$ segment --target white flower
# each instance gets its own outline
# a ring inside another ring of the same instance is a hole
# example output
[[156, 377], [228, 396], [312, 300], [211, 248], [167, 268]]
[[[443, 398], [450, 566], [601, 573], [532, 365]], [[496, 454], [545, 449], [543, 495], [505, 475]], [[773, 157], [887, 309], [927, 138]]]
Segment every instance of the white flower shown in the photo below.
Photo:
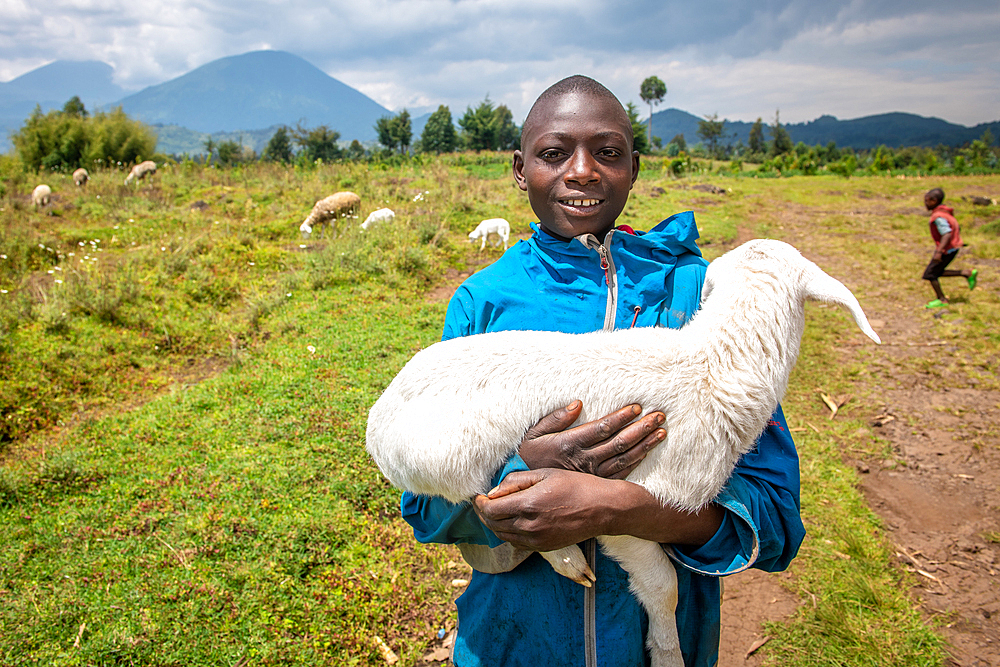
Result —
[[306, 349], [312, 354], [313, 354], [317, 351], [316, 350], [315, 346], [311, 345], [308, 345]]
[[289, 297], [289, 299], [292, 295], [292, 293], [286, 293], [286, 297]]
[[62, 284], [63, 282], [63, 280], [59, 279], [55, 279], [54, 283], [55, 282], [57, 284]]

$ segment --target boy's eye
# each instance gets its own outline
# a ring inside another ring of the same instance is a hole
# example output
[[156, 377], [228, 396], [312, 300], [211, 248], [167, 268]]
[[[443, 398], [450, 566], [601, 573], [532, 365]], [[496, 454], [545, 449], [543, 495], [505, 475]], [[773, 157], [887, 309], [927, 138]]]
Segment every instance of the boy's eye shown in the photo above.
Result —
[[606, 158], [614, 158], [619, 157], [623, 154], [618, 149], [612, 148], [606, 148], [599, 151], [599, 155]]
[[563, 152], [557, 149], [547, 149], [542, 151], [538, 156], [546, 160], [556, 159], [562, 156]]

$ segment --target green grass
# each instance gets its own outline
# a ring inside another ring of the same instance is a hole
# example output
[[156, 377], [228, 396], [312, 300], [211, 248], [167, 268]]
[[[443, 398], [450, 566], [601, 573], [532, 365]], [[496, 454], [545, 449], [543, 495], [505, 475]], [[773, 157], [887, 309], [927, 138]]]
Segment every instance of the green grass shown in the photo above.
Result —
[[[412, 352], [438, 339], [445, 305], [422, 297], [444, 273], [498, 254], [478, 254], [464, 237], [483, 217], [506, 217], [516, 233], [527, 233], [531, 210], [509, 177], [509, 155], [455, 155], [397, 166], [335, 165], [309, 170], [260, 165], [218, 171], [188, 164], [162, 168], [155, 181], [127, 191], [118, 172], [97, 173], [85, 193], [54, 179], [55, 215], [35, 213], [23, 203], [34, 179], [9, 178], [0, 218], [0, 340], [2, 435], [0, 455], [0, 665], [85, 665], [384, 664], [372, 637], [382, 637], [409, 664], [416, 664], [437, 628], [452, 624], [456, 550], [418, 545], [398, 516], [398, 496], [373, 468], [362, 446], [367, 409]], [[839, 346], [843, 314], [811, 307], [803, 352], [785, 407], [801, 452], [807, 543], [793, 566], [793, 588], [804, 604], [792, 619], [769, 628], [775, 639], [761, 651], [773, 665], [942, 665], [940, 641], [915, 609], [882, 528], [857, 491], [855, 472], [841, 461], [842, 448], [883, 451], [863, 421], [862, 396], [875, 401], [883, 373], [867, 364], [866, 349]], [[905, 276], [927, 247], [918, 198], [927, 182], [881, 178], [754, 179], [703, 174], [676, 181], [659, 169], [642, 172], [624, 219], [642, 230], [677, 210], [696, 210], [707, 257], [715, 257], [742, 229], [782, 237], [782, 211], [796, 207], [816, 217], [815, 240], [835, 254], [849, 250], [875, 277], [891, 278], [892, 298], [918, 298], [924, 285]], [[969, 352], [955, 368], [994, 387], [997, 299], [984, 293], [941, 321], [939, 335], [960, 340]], [[323, 239], [301, 240], [296, 229], [314, 201], [340, 188], [359, 192], [365, 212], [387, 204], [397, 212], [397, 225], [363, 235], [350, 227]], [[986, 212], [962, 230], [983, 257], [994, 251], [996, 219]], [[814, 388], [860, 396], [828, 427]], [[948, 181], [949, 195], [996, 182], [996, 177], [967, 177]], [[701, 181], [721, 184], [728, 193], [715, 196], [690, 189]], [[891, 289], [874, 282], [859, 286], [862, 301]]]

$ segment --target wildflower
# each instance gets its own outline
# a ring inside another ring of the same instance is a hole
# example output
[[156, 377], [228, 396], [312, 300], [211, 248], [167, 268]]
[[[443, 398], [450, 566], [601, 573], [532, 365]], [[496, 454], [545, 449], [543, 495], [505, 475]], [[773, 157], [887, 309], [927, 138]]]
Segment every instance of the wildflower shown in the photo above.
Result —
[[63, 280], [59, 279], [55, 279], [54, 283], [55, 282], [57, 284], [62, 284], [63, 282]]
[[306, 349], [312, 354], [313, 354], [317, 351], [316, 350], [315, 346], [311, 345], [308, 345]]

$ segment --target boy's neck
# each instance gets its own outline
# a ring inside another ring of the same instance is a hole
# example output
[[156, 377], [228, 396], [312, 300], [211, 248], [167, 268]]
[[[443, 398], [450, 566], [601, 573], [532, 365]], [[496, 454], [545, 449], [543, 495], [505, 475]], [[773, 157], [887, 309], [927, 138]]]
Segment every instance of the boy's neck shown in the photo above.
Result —
[[[542, 223], [539, 223], [540, 229], [552, 237], [564, 242], [571, 242], [575, 237], [565, 237], [556, 233], [548, 228]], [[595, 237], [599, 239], [602, 243], [610, 231], [616, 227], [613, 224], [598, 233], [594, 234]]]

